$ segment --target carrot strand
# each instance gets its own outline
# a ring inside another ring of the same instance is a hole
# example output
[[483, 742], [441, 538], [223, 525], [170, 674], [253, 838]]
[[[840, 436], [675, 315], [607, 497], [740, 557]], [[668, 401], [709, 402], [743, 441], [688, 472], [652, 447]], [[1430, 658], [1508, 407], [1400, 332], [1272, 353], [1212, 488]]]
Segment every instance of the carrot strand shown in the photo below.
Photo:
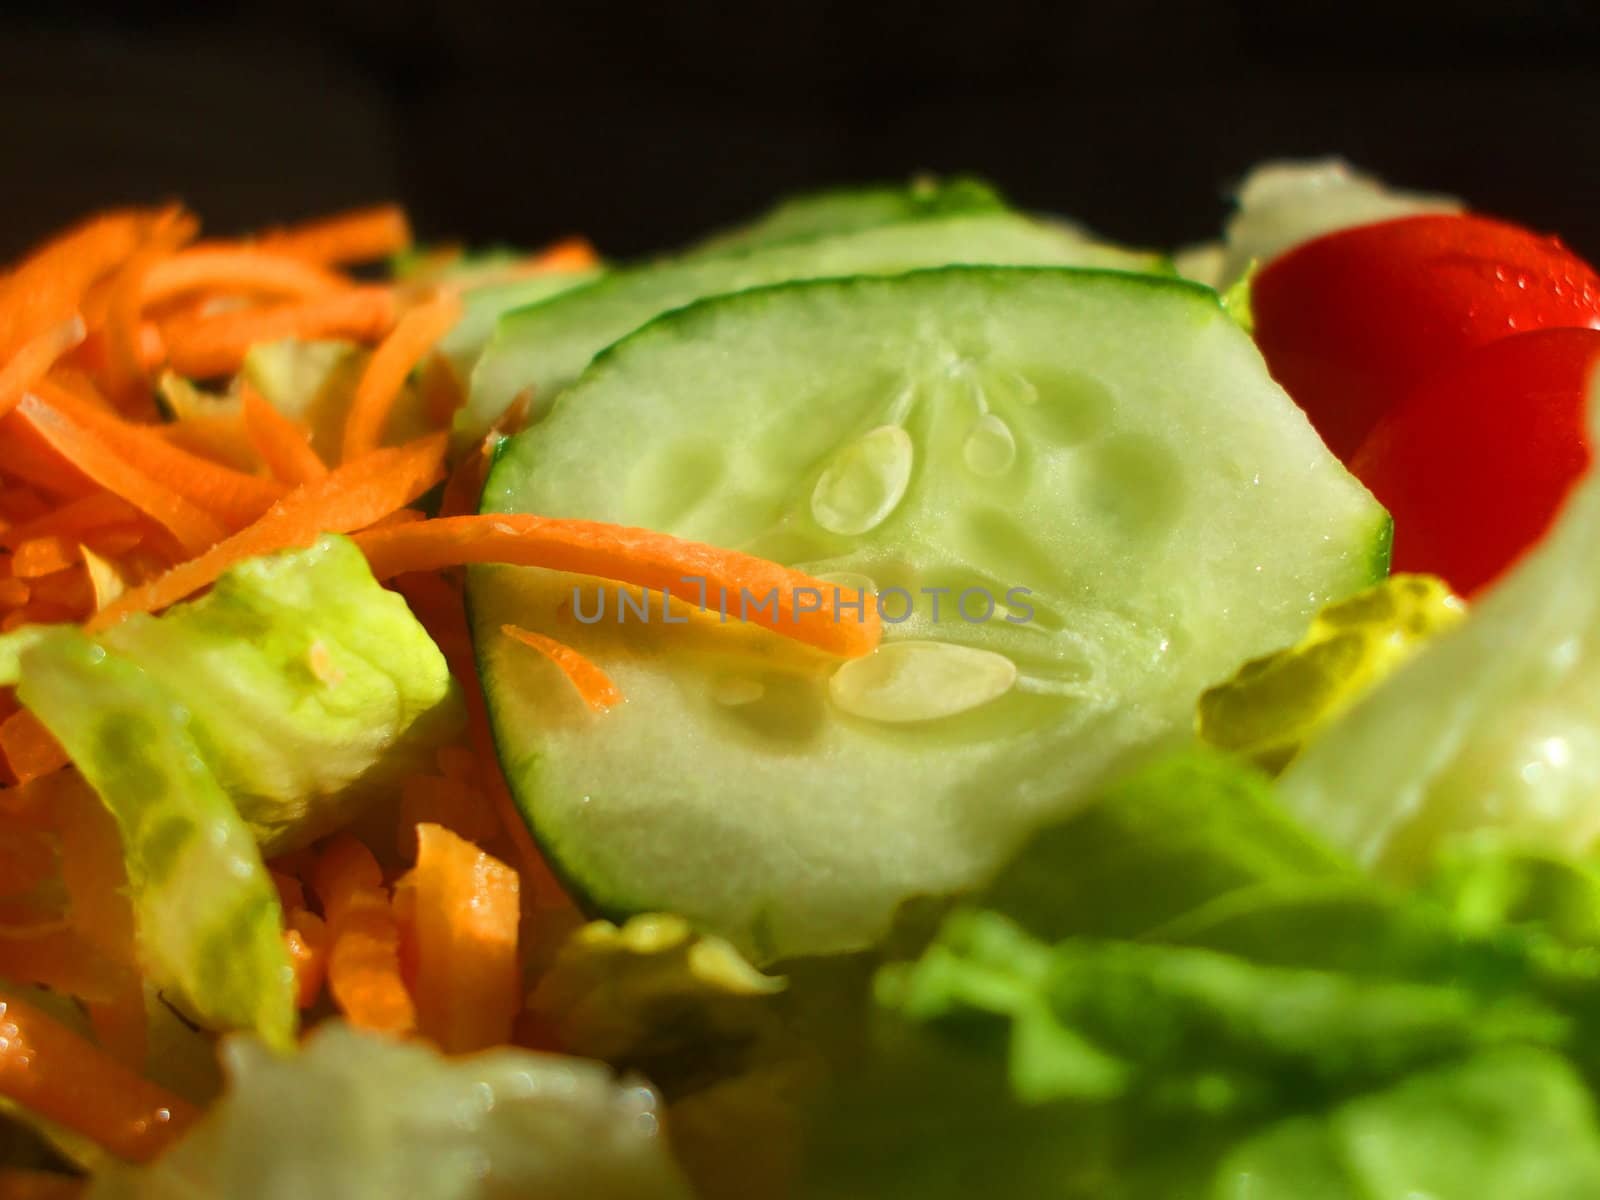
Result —
[[133, 1161], [147, 1161], [193, 1121], [197, 1114], [186, 1101], [140, 1076], [52, 1018], [10, 993], [0, 990], [0, 1093], [51, 1120], [91, 1139], [118, 1156]]
[[346, 533], [363, 528], [406, 505], [441, 479], [447, 434], [428, 435], [403, 446], [374, 452], [290, 493], [254, 524], [149, 582], [129, 590], [89, 620], [90, 630], [103, 628], [137, 612], [155, 611], [183, 599], [215, 581], [226, 569], [248, 558], [308, 546], [324, 533]]
[[262, 397], [247, 381], [241, 389], [242, 405], [245, 429], [252, 445], [275, 477], [286, 484], [304, 484], [320, 479], [328, 473], [328, 469], [311, 445], [309, 432], [290, 419]]
[[393, 255], [411, 245], [412, 234], [404, 211], [395, 205], [380, 205], [310, 221], [265, 235], [256, 244], [262, 250], [326, 265], [370, 262]]
[[250, 248], [238, 249], [226, 246], [194, 246], [154, 265], [144, 279], [142, 302], [147, 308], [197, 293], [245, 294], [305, 299], [351, 286], [346, 278], [296, 256]]
[[575, 649], [550, 637], [510, 624], [502, 624], [502, 634], [536, 650], [556, 665], [590, 708], [596, 712], [603, 712], [625, 701], [625, 695], [599, 666]]
[[342, 461], [349, 461], [376, 448], [381, 442], [385, 425], [410, 372], [459, 319], [461, 312], [460, 300], [452, 294], [445, 294], [406, 313], [374, 351], [358, 383], [346, 423], [342, 448]]
[[541, 517], [529, 514], [486, 514], [445, 518], [369, 531], [355, 537], [377, 578], [386, 579], [405, 572], [434, 571], [470, 563], [506, 563], [588, 575], [662, 591], [677, 589], [679, 596], [727, 596], [741, 618], [832, 653], [853, 657], [871, 653], [881, 637], [881, 622], [873, 605], [863, 602], [858, 619], [841, 619], [845, 606], [826, 602], [835, 593], [829, 584], [767, 560], [643, 529], [587, 521]]
[[379, 341], [395, 322], [395, 298], [389, 288], [369, 286], [350, 288], [291, 303], [184, 316], [164, 322], [160, 330], [172, 370], [195, 379], [229, 374], [238, 370], [252, 344], [283, 339], [349, 338], [365, 342]]
[[100, 409], [47, 379], [41, 385], [37, 395], [49, 406], [92, 433], [98, 441], [111, 447], [153, 479], [235, 530], [256, 519], [286, 493], [282, 485], [225, 466], [177, 446], [160, 432], [160, 427], [139, 424]]
[[31, 395], [24, 400], [18, 411], [48, 443], [104, 488], [115, 493], [166, 528], [190, 554], [197, 554], [221, 540], [227, 531], [217, 519], [136, 468], [126, 458], [83, 427]]
[[8, 413], [17, 406], [28, 391], [37, 385], [58, 359], [83, 341], [86, 328], [81, 317], [74, 316], [39, 334], [22, 345], [0, 368], [0, 416]]

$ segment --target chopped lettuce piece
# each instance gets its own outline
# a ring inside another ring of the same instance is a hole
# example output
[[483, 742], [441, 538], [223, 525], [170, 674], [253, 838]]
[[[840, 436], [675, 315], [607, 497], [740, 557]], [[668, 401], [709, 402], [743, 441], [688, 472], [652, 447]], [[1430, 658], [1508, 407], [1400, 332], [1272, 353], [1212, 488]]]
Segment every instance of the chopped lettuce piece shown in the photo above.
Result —
[[1345, 228], [1429, 212], [1460, 212], [1465, 206], [1454, 197], [1397, 190], [1335, 158], [1317, 160], [1268, 162], [1254, 168], [1236, 191], [1237, 211], [1227, 223], [1225, 236], [1226, 254], [1212, 285], [1223, 289], [1241, 276], [1252, 259], [1264, 264], [1302, 242]]
[[201, 756], [187, 711], [136, 664], [96, 644], [75, 629], [54, 628], [23, 654], [19, 697], [61, 743], [115, 817], [122, 836], [142, 955], [148, 976], [201, 1021], [214, 1028], [254, 1030], [271, 1046], [290, 1047], [296, 1022], [292, 971], [282, 939], [282, 910], [252, 835]]
[[644, 914], [632, 917], [621, 927], [599, 920], [580, 928], [568, 939], [531, 998], [531, 1010], [551, 1027], [560, 1045], [575, 1052], [604, 1059], [638, 1061], [692, 1044], [751, 1038], [771, 1022], [762, 1000], [784, 990], [785, 980], [760, 973], [721, 938], [697, 936], [680, 916]]
[[1215, 754], [1195, 753], [1162, 761], [1105, 788], [1095, 801], [1065, 821], [1046, 827], [1029, 840], [978, 901], [985, 909], [1006, 915], [1035, 935], [1052, 941], [1075, 934], [1109, 937], [1138, 937], [1155, 931], [1222, 896], [1276, 882], [1341, 878], [1355, 868], [1299, 827], [1276, 803], [1266, 779], [1254, 770]]
[[432, 751], [457, 730], [459, 701], [442, 654], [399, 596], [375, 583], [359, 550], [347, 538], [326, 536], [309, 549], [249, 560], [223, 574], [209, 594], [157, 617], [135, 616], [99, 634], [101, 644], [140, 668], [188, 713], [189, 729], [213, 772], [268, 855], [298, 847], [345, 824], [393, 781], [431, 762]]
[[[846, 1200], [893, 1196], [1092, 1200], [1475, 1200], [1484, 1195], [1537, 1200], [1593, 1192], [1600, 1137], [1587, 1088], [1600, 1072], [1600, 977], [1592, 943], [1554, 936], [1524, 891], [1445, 885], [1405, 894], [1306, 847], [1306, 838], [1273, 809], [1269, 785], [1240, 763], [1193, 756], [1145, 770], [1030, 844], [988, 892], [953, 913], [919, 959], [882, 968], [877, 981], [878, 1018], [870, 1046], [815, 1109], [802, 1196]], [[1141, 883], [1163, 894], [1130, 919], [1120, 914]], [[1046, 898], [1052, 862], [1062, 895]], [[1499, 924], [1500, 912], [1519, 914], [1521, 924]]]
[[1233, 678], [1204, 692], [1198, 703], [1197, 730], [1201, 740], [1220, 749], [1242, 754], [1270, 772], [1282, 771], [1306, 743], [1370, 689], [1414, 655], [1427, 641], [1456, 626], [1465, 616], [1466, 606], [1442, 581], [1429, 575], [1395, 576], [1356, 595], [1327, 606], [1313, 620], [1305, 636], [1293, 646], [1246, 663]]
[[381, 1039], [332, 1022], [319, 1028], [296, 1057], [279, 1058], [248, 1039], [231, 1039], [222, 1049], [231, 1083], [226, 1095], [197, 1126], [153, 1165], [115, 1169], [94, 1180], [88, 1200], [271, 1200], [291, 1196], [299, 1200], [505, 1200], [526, 1196], [549, 1200], [689, 1200], [690, 1192], [664, 1146], [659, 1100], [647, 1086], [616, 1078], [599, 1063], [509, 1049], [450, 1060], [423, 1046]]
[[[1509, 844], [1567, 855], [1583, 854], [1600, 836], [1600, 547], [1600, 470], [1598, 463], [1574, 489], [1547, 536], [1483, 597], [1460, 628], [1434, 641], [1311, 742], [1279, 781], [1284, 803], [1314, 830], [1379, 872], [1407, 879], [1423, 874], [1443, 842], [1476, 831], [1492, 831]], [[1590, 428], [1600, 438], [1599, 378], [1590, 387]]]

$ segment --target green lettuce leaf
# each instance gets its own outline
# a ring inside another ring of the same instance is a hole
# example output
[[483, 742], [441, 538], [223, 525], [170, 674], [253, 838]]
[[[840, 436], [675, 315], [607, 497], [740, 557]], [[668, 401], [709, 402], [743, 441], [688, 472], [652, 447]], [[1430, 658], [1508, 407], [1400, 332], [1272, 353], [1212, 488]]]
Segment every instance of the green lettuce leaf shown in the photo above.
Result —
[[205, 760], [268, 855], [295, 848], [344, 825], [395, 780], [429, 763], [434, 749], [457, 730], [462, 711], [443, 656], [399, 596], [375, 583], [362, 555], [348, 539], [329, 535], [308, 549], [250, 560], [226, 572], [208, 595], [155, 617], [135, 616], [99, 634], [100, 644], [139, 668], [187, 713], [189, 728]]
[[1288, 820], [1260, 773], [1220, 757], [1193, 755], [1146, 769], [1026, 846], [989, 890], [954, 911], [919, 958], [878, 971], [874, 1035], [855, 1068], [838, 1077], [815, 1112], [802, 1196], [840, 1200], [885, 1196], [1169, 1200], [1543, 1200], [1594, 1192], [1600, 1144], [1590, 1093], [1600, 1075], [1600, 944], [1588, 937], [1589, 867], [1573, 863], [1565, 874], [1499, 847], [1441, 863], [1426, 888], [1408, 892], [1361, 874]]
[[96, 1178], [88, 1200], [272, 1200], [292, 1196], [299, 1200], [495, 1200], [689, 1200], [690, 1192], [665, 1148], [659, 1101], [646, 1085], [616, 1078], [600, 1063], [507, 1049], [451, 1060], [423, 1046], [385, 1040], [333, 1022], [320, 1027], [296, 1056], [281, 1059], [250, 1040], [231, 1039], [222, 1050], [231, 1084], [223, 1099], [181, 1141], [150, 1166], [117, 1168]]
[[1443, 582], [1432, 576], [1401, 575], [1324, 608], [1313, 620], [1305, 636], [1293, 646], [1248, 662], [1231, 679], [1202, 693], [1197, 708], [1197, 731], [1202, 741], [1216, 748], [1245, 755], [1270, 772], [1279, 772], [1298, 754], [1302, 746], [1434, 638], [1461, 623], [1466, 606]]
[[122, 836], [142, 958], [152, 980], [209, 1027], [252, 1030], [273, 1046], [291, 1046], [296, 1022], [292, 970], [283, 943], [281, 906], [250, 831], [202, 758], [187, 711], [136, 664], [101, 647], [73, 628], [51, 629], [22, 655], [19, 697], [60, 742], [114, 815]]

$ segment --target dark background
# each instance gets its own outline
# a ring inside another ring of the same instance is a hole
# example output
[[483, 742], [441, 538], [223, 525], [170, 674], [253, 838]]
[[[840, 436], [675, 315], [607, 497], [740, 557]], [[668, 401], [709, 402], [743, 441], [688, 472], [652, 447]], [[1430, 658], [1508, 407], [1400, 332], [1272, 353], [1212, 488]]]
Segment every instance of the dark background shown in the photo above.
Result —
[[611, 255], [641, 254], [744, 216], [783, 190], [932, 169], [986, 174], [1024, 205], [1071, 214], [1118, 238], [1159, 245], [1202, 239], [1218, 228], [1230, 183], [1261, 156], [1339, 154], [1408, 186], [1453, 191], [1483, 208], [1559, 233], [1592, 258], [1600, 253], [1600, 4], [1593, 0], [1341, 0], [1219, 0], [1213, 3], [1018, 4], [1002, 0], [619, 5], [411, 0], [288, 0], [194, 7], [98, 2], [0, 15], [0, 256], [97, 206], [181, 196], [219, 233], [392, 196], [409, 204], [424, 235], [531, 244], [583, 230]]

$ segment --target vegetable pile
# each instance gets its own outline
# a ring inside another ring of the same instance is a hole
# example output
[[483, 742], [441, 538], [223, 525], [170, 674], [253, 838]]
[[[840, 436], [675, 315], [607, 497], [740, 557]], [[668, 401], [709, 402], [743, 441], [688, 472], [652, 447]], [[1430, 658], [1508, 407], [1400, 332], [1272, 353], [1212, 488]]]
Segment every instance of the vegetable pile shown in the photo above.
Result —
[[1170, 256], [1112, 245], [964, 178], [815, 193], [651, 263], [607, 265], [579, 238], [529, 253], [417, 246], [403, 212], [382, 206], [237, 239], [206, 238], [182, 207], [106, 212], [57, 235], [0, 276], [0, 1200], [25, 1197], [852, 1198], [983, 1195], [1140, 1200], [1553, 1200], [1600, 1194], [1600, 481], [1589, 450], [1600, 431], [1600, 276], [1556, 240], [1326, 164], [1266, 166], [1245, 182], [1224, 240]]

